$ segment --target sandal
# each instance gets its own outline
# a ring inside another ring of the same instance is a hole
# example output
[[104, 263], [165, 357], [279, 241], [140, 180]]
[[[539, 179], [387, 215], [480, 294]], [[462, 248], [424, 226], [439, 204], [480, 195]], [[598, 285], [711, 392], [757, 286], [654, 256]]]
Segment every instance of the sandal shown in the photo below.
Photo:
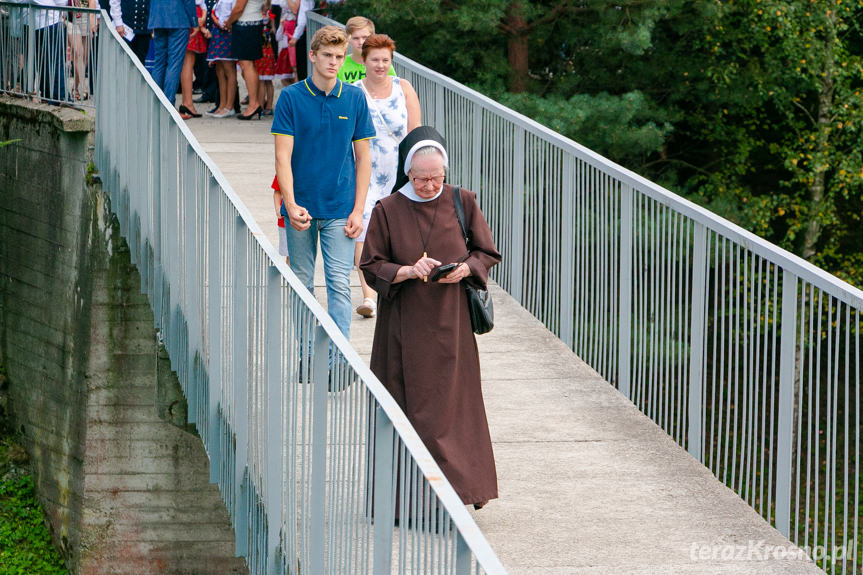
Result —
[[375, 300], [372, 298], [366, 297], [361, 305], [356, 308], [356, 312], [361, 316], [367, 318], [371, 318], [376, 316], [376, 308], [377, 308]]
[[202, 114], [194, 112], [184, 105], [180, 105], [179, 110], [178, 110], [182, 118], [185, 120], [192, 118], [200, 118]]

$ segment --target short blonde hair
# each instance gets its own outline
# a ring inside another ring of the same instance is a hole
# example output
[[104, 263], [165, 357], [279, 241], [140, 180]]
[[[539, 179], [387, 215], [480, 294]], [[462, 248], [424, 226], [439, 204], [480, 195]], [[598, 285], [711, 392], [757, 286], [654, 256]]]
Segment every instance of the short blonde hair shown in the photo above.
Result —
[[310, 44], [310, 50], [316, 52], [322, 47], [342, 47], [347, 52], [348, 38], [344, 31], [338, 27], [329, 25], [331, 26], [324, 26], [315, 33]]
[[345, 25], [345, 30], [348, 36], [352, 35], [354, 31], [365, 28], [369, 29], [371, 34], [375, 34], [375, 27], [373, 21], [363, 16], [355, 16], [349, 19], [348, 19]]

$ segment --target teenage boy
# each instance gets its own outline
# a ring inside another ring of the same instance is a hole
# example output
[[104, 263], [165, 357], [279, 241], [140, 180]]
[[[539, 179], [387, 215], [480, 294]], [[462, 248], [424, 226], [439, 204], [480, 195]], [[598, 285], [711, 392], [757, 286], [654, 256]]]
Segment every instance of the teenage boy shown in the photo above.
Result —
[[312, 66], [312, 76], [282, 90], [275, 111], [272, 129], [275, 139], [276, 172], [283, 203], [279, 211], [284, 218], [291, 269], [311, 292], [314, 287], [314, 273], [318, 238], [320, 242], [324, 266], [329, 313], [345, 337], [349, 337], [352, 307], [349, 279], [354, 257], [354, 240], [362, 230], [362, 216], [371, 173], [369, 140], [376, 134], [362, 90], [338, 80], [337, 73], [345, 58], [348, 42], [346, 34], [336, 26], [324, 26], [312, 38], [309, 55]]
[[[354, 83], [366, 77], [366, 69], [362, 54], [362, 48], [366, 40], [375, 33], [375, 25], [370, 19], [360, 16], [354, 16], [346, 22], [345, 29], [352, 52], [347, 56], [338, 73], [338, 78], [347, 83]], [[396, 76], [395, 69], [391, 66], [389, 72], [390, 76]]]

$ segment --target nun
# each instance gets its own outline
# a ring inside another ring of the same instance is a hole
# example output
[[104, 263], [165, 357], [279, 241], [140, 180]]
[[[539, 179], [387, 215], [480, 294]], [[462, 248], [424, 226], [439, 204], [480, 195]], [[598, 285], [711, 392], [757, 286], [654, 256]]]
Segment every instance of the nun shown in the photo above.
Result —
[[[463, 281], [485, 288], [490, 268], [501, 261], [490, 230], [473, 193], [445, 183], [448, 160], [445, 141], [433, 127], [421, 126], [410, 132], [400, 144], [397, 178], [392, 194], [380, 200], [373, 209], [359, 267], [369, 285], [379, 293], [378, 314], [371, 357], [371, 368], [399, 404], [463, 502], [478, 509], [498, 496], [496, 469], [481, 388], [480, 364]], [[471, 243], [468, 251], [455, 210], [454, 193], [460, 193]]]

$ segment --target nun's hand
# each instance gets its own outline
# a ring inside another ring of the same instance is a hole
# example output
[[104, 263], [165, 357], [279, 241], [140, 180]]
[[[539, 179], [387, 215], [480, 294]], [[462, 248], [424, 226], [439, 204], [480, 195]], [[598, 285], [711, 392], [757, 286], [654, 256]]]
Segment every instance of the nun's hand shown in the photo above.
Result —
[[421, 279], [427, 282], [427, 278], [434, 268], [440, 266], [441, 262], [433, 258], [425, 256], [416, 261], [411, 268], [413, 278]]
[[353, 212], [348, 216], [346, 225], [344, 227], [346, 236], [352, 239], [357, 238], [361, 233], [363, 229], [363, 218], [361, 212]]
[[462, 262], [448, 274], [439, 280], [439, 283], [446, 284], [457, 283], [471, 275], [471, 271], [467, 263]]

